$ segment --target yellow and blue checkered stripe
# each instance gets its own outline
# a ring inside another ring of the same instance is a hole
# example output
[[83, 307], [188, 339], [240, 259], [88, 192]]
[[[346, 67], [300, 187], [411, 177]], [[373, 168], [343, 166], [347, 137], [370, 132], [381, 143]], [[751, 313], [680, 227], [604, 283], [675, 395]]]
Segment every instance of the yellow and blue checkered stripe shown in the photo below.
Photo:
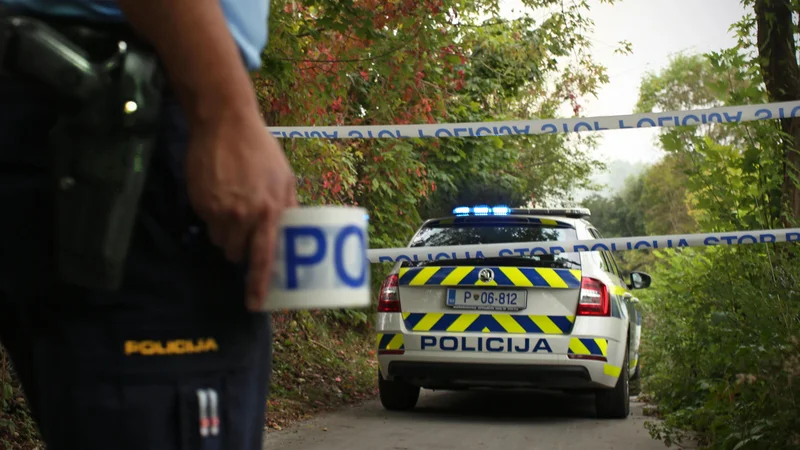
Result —
[[379, 333], [377, 335], [377, 342], [378, 350], [404, 350], [404, 343], [403, 334]]
[[603, 338], [571, 338], [569, 346], [568, 354], [583, 355], [600, 356], [607, 357], [608, 340]]
[[[398, 283], [402, 286], [497, 286], [578, 289], [581, 285], [581, 270], [541, 268], [496, 267], [458, 266], [460, 267], [440, 267], [400, 268]], [[482, 269], [491, 269], [494, 273], [494, 279], [488, 283], [480, 281], [478, 275]]]
[[407, 329], [416, 332], [427, 332], [431, 331], [448, 332], [490, 332], [516, 334], [537, 333], [561, 335], [570, 333], [574, 324], [574, 316], [519, 315], [512, 314], [444, 313], [411, 313], [405, 312], [403, 318]]

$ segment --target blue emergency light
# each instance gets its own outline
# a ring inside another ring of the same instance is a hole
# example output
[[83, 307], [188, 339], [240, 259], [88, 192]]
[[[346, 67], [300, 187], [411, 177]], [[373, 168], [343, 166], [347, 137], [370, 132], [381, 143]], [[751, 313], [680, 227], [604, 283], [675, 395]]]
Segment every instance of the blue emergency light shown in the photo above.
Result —
[[508, 207], [503, 205], [490, 207], [485, 205], [480, 205], [472, 207], [463, 206], [457, 207], [453, 209], [453, 214], [459, 216], [472, 214], [477, 216], [494, 215], [507, 215], [511, 213], [511, 209]]

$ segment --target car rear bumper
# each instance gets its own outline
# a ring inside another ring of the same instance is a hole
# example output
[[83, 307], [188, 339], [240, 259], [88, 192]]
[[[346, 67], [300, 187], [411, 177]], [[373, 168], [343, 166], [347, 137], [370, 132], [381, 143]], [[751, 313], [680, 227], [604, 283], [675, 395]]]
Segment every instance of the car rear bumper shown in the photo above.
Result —
[[430, 389], [441, 389], [471, 387], [545, 388], [550, 389], [589, 389], [607, 387], [592, 380], [589, 368], [582, 366], [513, 364], [446, 363], [442, 362], [393, 361], [388, 364], [388, 376]]
[[524, 387], [566, 389], [609, 388], [615, 385], [621, 371], [625, 353], [626, 326], [622, 320], [615, 318], [579, 317], [571, 334], [471, 332], [411, 332], [404, 327], [398, 313], [380, 313], [378, 324], [378, 360], [382, 375], [389, 380], [398, 377], [427, 388], [468, 387]]

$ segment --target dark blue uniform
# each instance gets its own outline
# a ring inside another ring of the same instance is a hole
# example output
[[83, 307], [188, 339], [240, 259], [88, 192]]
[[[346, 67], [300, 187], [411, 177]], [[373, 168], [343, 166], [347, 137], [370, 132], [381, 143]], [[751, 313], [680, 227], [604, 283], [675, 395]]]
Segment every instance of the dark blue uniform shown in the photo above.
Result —
[[[143, 195], [121, 290], [113, 293], [97, 292], [60, 283], [56, 278], [53, 241], [53, 200], [48, 132], [56, 119], [52, 94], [28, 81], [5, 73], [0, 76], [0, 340], [10, 353], [49, 450], [159, 450], [196, 449], [261, 450], [271, 357], [270, 316], [245, 311], [245, 268], [228, 263], [208, 239], [202, 223], [193, 212], [187, 198], [182, 168], [188, 130], [174, 99], [166, 99], [165, 121]], [[16, 5], [21, 0], [5, 0]]]

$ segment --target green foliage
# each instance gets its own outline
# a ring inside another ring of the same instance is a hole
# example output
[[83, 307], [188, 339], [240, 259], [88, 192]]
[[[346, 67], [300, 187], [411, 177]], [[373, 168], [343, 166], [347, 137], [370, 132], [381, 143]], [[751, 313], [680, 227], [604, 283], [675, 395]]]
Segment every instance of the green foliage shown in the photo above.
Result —
[[682, 155], [668, 155], [645, 172], [638, 181], [641, 191], [637, 206], [643, 214], [647, 233], [652, 235], [681, 234], [696, 232], [698, 228], [696, 221], [692, 216], [692, 207], [687, 187], [688, 179]]
[[[741, 230], [759, 226], [772, 227], [780, 215], [780, 200], [783, 160], [780, 128], [777, 121], [758, 121], [744, 124], [710, 125], [664, 129], [660, 135], [661, 146], [668, 152], [667, 163], [672, 166], [650, 173], [654, 178], [667, 177], [660, 182], [654, 179], [648, 181], [647, 186], [654, 186], [651, 198], [668, 198], [659, 215], [657, 202], [649, 202], [654, 208], [653, 214], [661, 217], [662, 224], [668, 216], [674, 218], [685, 202], [689, 218], [684, 214], [677, 218], [675, 233], [692, 229], [696, 220], [703, 230], [712, 231], [729, 225]], [[642, 83], [638, 105], [639, 111], [651, 111], [768, 102], [757, 64], [747, 57], [749, 48], [741, 46], [701, 56], [677, 56], [662, 73], [647, 75]], [[680, 191], [688, 193], [683, 199]]]
[[[800, 295], [797, 290], [800, 267], [796, 245], [781, 244], [656, 251], [648, 265], [654, 280], [653, 288], [639, 295], [648, 317], [642, 355], [645, 390], [658, 403], [664, 422], [647, 424], [653, 436], [671, 445], [695, 436], [705, 448], [724, 450], [788, 449], [800, 447], [797, 382], [800, 371]], [[648, 233], [739, 230], [778, 228], [784, 215], [781, 200], [786, 140], [778, 121], [761, 121], [744, 124], [682, 127], [661, 130], [660, 141], [668, 156], [642, 176], [645, 188], [641, 198], [646, 207], [645, 224]], [[752, 16], [733, 26], [739, 41], [735, 47], [703, 55], [680, 55], [666, 69], [643, 79], [638, 109], [648, 111], [768, 102], [762, 71], [755, 52]]]
[[[687, 188], [687, 177], [683, 170], [679, 155], [667, 155], [664, 159], [649, 167], [638, 175], [627, 178], [621, 192], [609, 198], [593, 195], [583, 200], [583, 205], [592, 211], [592, 222], [600, 230], [604, 237], [623, 237], [691, 233], [697, 231], [698, 226], [692, 214]], [[653, 253], [645, 249], [634, 252], [619, 252], [616, 256], [621, 269], [626, 272], [637, 270], [646, 271], [654, 261]]]
[[643, 186], [641, 177], [629, 177], [621, 193], [610, 198], [606, 198], [596, 194], [588, 197], [582, 202], [582, 206], [587, 208], [592, 212], [591, 222], [600, 230], [604, 237], [620, 237], [641, 236], [646, 234], [644, 218], [645, 211], [640, 205]]
[[604, 170], [595, 171], [591, 179], [596, 183], [595, 192], [600, 195], [609, 197], [620, 193], [625, 188], [626, 182], [630, 177], [635, 177], [640, 174], [652, 164], [650, 163], [631, 161], [624, 159], [617, 159], [609, 162]]
[[4, 348], [0, 345], [0, 449], [31, 450], [40, 448], [41, 444], [38, 430], [28, 408], [20, 385], [14, 376], [13, 368]]
[[[631, 176], [627, 178], [621, 192], [608, 198], [596, 194], [588, 197], [582, 202], [582, 206], [589, 208], [592, 214], [590, 221], [597, 227], [603, 237], [626, 237], [647, 235], [648, 231], [645, 222], [645, 216], [649, 206], [642, 203], [642, 194], [644, 189], [643, 174], [636, 176]], [[634, 252], [616, 252], [614, 256], [621, 270], [626, 274], [635, 270], [645, 270], [652, 259], [649, 251], [642, 250]]]
[[[430, 0], [426, 2], [375, 0], [360, 0], [343, 3], [326, 0], [273, 2], [269, 45], [264, 55], [264, 68], [255, 80], [268, 123], [284, 125], [464, 122], [551, 117], [566, 103], [578, 114], [582, 96], [594, 95], [607, 78], [604, 68], [593, 61], [588, 53], [591, 22], [586, 16], [589, 6], [581, 2], [568, 5], [551, 0], [524, 1], [527, 10], [513, 21], [500, 18], [497, 1]], [[572, 189], [589, 186], [588, 175], [603, 164], [590, 157], [586, 148], [594, 143], [586, 138], [559, 136], [385, 140], [288, 140], [284, 142], [300, 181], [300, 194], [303, 204], [358, 204], [371, 210], [372, 247], [402, 245], [428, 212], [452, 208], [452, 202], [502, 201], [513, 204], [566, 198]]]
[[668, 443], [676, 441], [688, 430], [698, 433], [703, 444], [714, 449], [761, 449], [796, 448], [800, 443], [800, 418], [796, 415], [800, 394], [796, 386], [800, 370], [800, 331], [797, 324], [800, 311], [800, 293], [797, 288], [800, 277], [800, 265], [781, 258], [775, 248], [755, 246], [738, 248], [715, 248], [658, 253], [659, 259], [653, 274], [654, 286], [641, 295], [642, 304], [650, 319], [643, 344], [643, 373], [648, 391], [665, 417], [665, 423], [648, 425], [652, 434]]

